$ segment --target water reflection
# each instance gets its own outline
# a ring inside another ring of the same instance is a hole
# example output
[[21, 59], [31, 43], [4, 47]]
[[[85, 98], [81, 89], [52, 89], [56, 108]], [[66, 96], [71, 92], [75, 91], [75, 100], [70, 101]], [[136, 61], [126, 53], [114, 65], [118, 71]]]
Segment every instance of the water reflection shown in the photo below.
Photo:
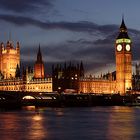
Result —
[[31, 120], [30, 119], [31, 123], [30, 128], [28, 135], [28, 138], [31, 139], [35, 140], [44, 139], [47, 137], [47, 131], [44, 131], [47, 129], [43, 127], [46, 125], [44, 125], [44, 121], [42, 113], [39, 113], [39, 110], [34, 112], [36, 113], [30, 118]]
[[36, 109], [36, 107], [34, 106], [23, 106], [22, 109], [24, 110], [31, 111], [35, 111]]
[[135, 126], [134, 121], [135, 123], [135, 118], [134, 109], [129, 107], [112, 107], [112, 109], [110, 111], [110, 115], [108, 120], [109, 120], [108, 124], [107, 139], [112, 140], [132, 140], [134, 137], [135, 133], [136, 129], [135, 131]]
[[0, 123], [1, 129], [2, 127], [5, 131], [6, 129], [8, 133], [9, 131], [9, 135], [12, 135], [11, 129], [12, 130], [16, 131], [19, 125], [17, 121], [18, 119], [18, 117], [14, 114], [12, 113], [8, 114], [10, 113], [3, 115], [0, 122], [2, 123]]
[[39, 115], [41, 114], [35, 114], [37, 115], [33, 116], [33, 120], [36, 121], [41, 121], [42, 120], [42, 116]]
[[140, 112], [140, 108], [118, 107], [104, 107], [82, 108], [36, 108], [33, 107], [17, 111], [13, 111], [1, 112], [0, 117], [0, 139], [3, 140], [15, 139], [41, 140], [45, 139], [50, 140], [76, 140], [81, 139], [90, 140], [94, 139], [95, 140], [133, 140], [131, 139], [139, 140], [140, 136], [140, 116], [139, 118]]
[[58, 117], [62, 117], [64, 114], [63, 109], [61, 108], [55, 108], [54, 110], [56, 114]]

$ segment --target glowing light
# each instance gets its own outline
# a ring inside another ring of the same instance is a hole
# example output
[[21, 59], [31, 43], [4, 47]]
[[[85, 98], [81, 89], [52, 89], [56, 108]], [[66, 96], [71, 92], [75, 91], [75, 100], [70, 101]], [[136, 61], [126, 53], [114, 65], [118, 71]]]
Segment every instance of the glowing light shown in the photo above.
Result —
[[117, 38], [116, 43], [131, 43], [131, 40], [129, 39], [124, 39], [126, 38], [122, 39], [118, 39]]
[[137, 99], [140, 99], [140, 96], [138, 96]]
[[36, 114], [33, 118], [34, 121], [38, 121], [42, 120], [42, 117], [38, 114]]
[[21, 99], [36, 99], [32, 96], [25, 96]]
[[[42, 99], [47, 99], [52, 100], [53, 98], [52, 97], [42, 96]], [[55, 96], [54, 99], [56, 99]]]

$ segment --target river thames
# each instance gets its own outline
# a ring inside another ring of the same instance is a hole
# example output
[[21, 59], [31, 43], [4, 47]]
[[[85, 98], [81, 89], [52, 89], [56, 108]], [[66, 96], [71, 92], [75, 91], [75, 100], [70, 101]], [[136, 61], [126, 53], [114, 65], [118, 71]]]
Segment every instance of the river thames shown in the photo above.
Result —
[[34, 107], [30, 107], [24, 108], [20, 110], [1, 111], [0, 118], [0, 139], [3, 140], [61, 140], [140, 140], [140, 107], [126, 107], [114, 106], [112, 107], [102, 107], [68, 108], [39, 108], [35, 109]]

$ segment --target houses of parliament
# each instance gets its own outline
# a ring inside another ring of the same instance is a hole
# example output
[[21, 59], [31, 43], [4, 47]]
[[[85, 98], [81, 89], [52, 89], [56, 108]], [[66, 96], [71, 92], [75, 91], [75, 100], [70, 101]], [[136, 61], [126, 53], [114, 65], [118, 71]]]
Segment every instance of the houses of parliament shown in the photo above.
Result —
[[29, 92], [27, 91], [36, 92], [57, 92], [61, 93], [64, 92], [68, 93], [72, 92], [81, 93], [109, 94], [113, 94], [117, 93], [121, 94], [130, 93], [134, 90], [138, 91], [140, 86], [140, 65], [136, 65], [136, 75], [132, 75], [132, 41], [128, 35], [127, 28], [125, 24], [123, 17], [122, 22], [120, 26], [118, 35], [116, 39], [114, 48], [115, 52], [116, 64], [116, 70], [112, 72], [102, 75], [99, 77], [85, 76], [84, 67], [82, 62], [76, 64], [70, 63], [72, 62], [62, 64], [52, 65], [52, 75], [46, 78], [44, 64], [43, 60], [40, 46], [39, 46], [37, 55], [36, 60], [33, 67], [27, 67], [25, 68], [20, 66], [20, 45], [18, 41], [15, 48], [11, 41], [8, 41], [7, 44], [1, 43], [0, 48], [0, 91], [22, 91]]
[[44, 74], [44, 63], [42, 59], [42, 56], [40, 46], [39, 47], [36, 60], [33, 68], [30, 67], [22, 68], [22, 72], [21, 73], [20, 62], [20, 45], [18, 41], [15, 49], [13, 43], [11, 42], [9, 40], [5, 46], [3, 45], [5, 44], [1, 43], [0, 50], [0, 90], [3, 91], [12, 91], [37, 92], [52, 92], [52, 78], [50, 77], [45, 77]]

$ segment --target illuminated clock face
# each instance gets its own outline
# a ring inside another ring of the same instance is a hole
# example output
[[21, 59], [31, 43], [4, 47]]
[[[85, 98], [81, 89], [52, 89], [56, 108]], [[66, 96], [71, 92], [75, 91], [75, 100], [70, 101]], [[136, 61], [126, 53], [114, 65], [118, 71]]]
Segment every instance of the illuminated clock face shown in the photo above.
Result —
[[126, 46], [126, 51], [130, 51], [130, 45], [128, 43]]
[[122, 45], [120, 44], [118, 45], [117, 46], [117, 51], [121, 51], [122, 49]]

